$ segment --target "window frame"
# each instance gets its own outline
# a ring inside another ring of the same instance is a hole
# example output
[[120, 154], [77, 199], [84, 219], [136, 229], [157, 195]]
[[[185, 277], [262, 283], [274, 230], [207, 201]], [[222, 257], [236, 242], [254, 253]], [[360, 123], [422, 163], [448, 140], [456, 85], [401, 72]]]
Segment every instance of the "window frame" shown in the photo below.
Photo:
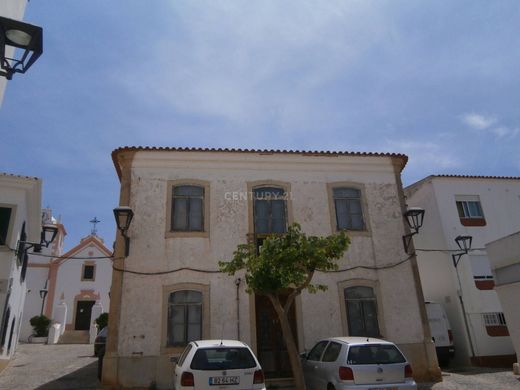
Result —
[[349, 236], [371, 236], [370, 220], [368, 210], [368, 203], [365, 186], [363, 183], [347, 181], [339, 181], [337, 182], [330, 182], [326, 184], [327, 188], [331, 230], [332, 233], [336, 233], [340, 231], [337, 225], [337, 220], [336, 207], [334, 195], [334, 189], [343, 188], [348, 188], [360, 191], [360, 203], [364, 228], [361, 230], [357, 230], [341, 229], [344, 231], [348, 232]]
[[[188, 237], [200, 237], [209, 238], [210, 234], [210, 183], [207, 181], [195, 179], [180, 179], [178, 180], [171, 180], [167, 181], [166, 210], [166, 215], [165, 238]], [[202, 222], [203, 230], [201, 231], [182, 231], [172, 230], [173, 202], [173, 191], [174, 187], [178, 187], [181, 186], [195, 186], [203, 188]]]
[[188, 290], [200, 292], [202, 295], [202, 316], [201, 333], [202, 339], [208, 339], [210, 335], [210, 286], [205, 284], [193, 283], [178, 283], [171, 285], [163, 286], [163, 290], [162, 319], [161, 354], [181, 354], [189, 343], [189, 342], [182, 346], [175, 345], [168, 345], [168, 317], [169, 297], [171, 293]]
[[[286, 215], [286, 227], [290, 226], [293, 222], [293, 211], [291, 185], [289, 182], [285, 182], [273, 180], [258, 180], [260, 181], [247, 182], [248, 204], [248, 226], [250, 236], [255, 234], [254, 205], [254, 201], [253, 196], [254, 190], [259, 188], [266, 187], [274, 187], [282, 189], [286, 195], [285, 211]], [[269, 236], [269, 234], [260, 234], [260, 236]]]
[[[480, 196], [476, 195], [455, 195], [455, 206], [458, 218], [460, 222], [463, 226], [476, 227], [482, 226], [486, 226], [486, 220]], [[469, 202], [478, 204], [478, 208], [480, 212], [481, 216], [472, 216], [469, 206]]]
[[3, 208], [10, 209], [11, 211], [8, 222], [7, 227], [6, 235], [5, 239], [5, 243], [0, 242], [0, 251], [3, 250], [9, 250], [9, 246], [13, 246], [14, 245], [9, 245], [12, 238], [13, 231], [16, 218], [17, 211], [17, 207], [15, 204], [1, 203], [0, 202], [0, 207]]
[[386, 333], [385, 320], [383, 308], [383, 302], [381, 292], [380, 283], [378, 280], [364, 279], [352, 279], [350, 280], [341, 281], [337, 283], [338, 292], [338, 296], [340, 304], [340, 309], [343, 332], [345, 336], [351, 336], [349, 330], [347, 315], [346, 298], [345, 300], [344, 289], [352, 287], [369, 287], [373, 289], [376, 301], [378, 326], [379, 328], [380, 338], [384, 338]]
[[[96, 278], [96, 263], [91, 261], [87, 261], [82, 264], [81, 278], [81, 282], [82, 281], [94, 282]], [[89, 267], [93, 267], [93, 276], [91, 279], [87, 278], [85, 278], [85, 270], [87, 266]]]

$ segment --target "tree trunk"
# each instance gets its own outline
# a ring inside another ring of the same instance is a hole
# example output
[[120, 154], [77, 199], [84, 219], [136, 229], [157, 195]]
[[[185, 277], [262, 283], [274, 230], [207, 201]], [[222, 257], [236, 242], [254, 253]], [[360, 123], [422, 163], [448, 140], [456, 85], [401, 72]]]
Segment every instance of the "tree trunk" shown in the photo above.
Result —
[[304, 379], [303, 371], [300, 358], [299, 353], [289, 321], [283, 306], [280, 301], [278, 296], [269, 295], [268, 296], [279, 318], [285, 342], [287, 347], [290, 363], [294, 378], [295, 386], [297, 390], [306, 390]]

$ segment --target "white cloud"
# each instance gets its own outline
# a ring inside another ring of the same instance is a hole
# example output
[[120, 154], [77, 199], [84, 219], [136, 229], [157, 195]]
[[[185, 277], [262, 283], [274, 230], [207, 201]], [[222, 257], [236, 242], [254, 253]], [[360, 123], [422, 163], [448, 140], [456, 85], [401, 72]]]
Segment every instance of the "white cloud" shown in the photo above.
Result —
[[506, 137], [510, 139], [515, 137], [520, 133], [520, 129], [516, 128], [512, 129], [505, 126], [502, 126], [498, 127], [494, 127], [489, 130], [499, 138], [504, 138]]
[[462, 122], [474, 129], [483, 130], [487, 129], [491, 126], [497, 122], [496, 118], [475, 113], [463, 114], [462, 118]]

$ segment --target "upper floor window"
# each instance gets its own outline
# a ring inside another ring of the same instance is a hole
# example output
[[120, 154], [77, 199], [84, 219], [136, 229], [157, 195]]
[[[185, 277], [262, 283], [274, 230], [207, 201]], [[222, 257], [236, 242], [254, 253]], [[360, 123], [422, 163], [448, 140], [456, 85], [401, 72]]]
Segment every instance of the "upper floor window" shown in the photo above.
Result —
[[180, 185], [173, 187], [172, 195], [171, 226], [171, 231], [188, 232], [194, 231], [196, 232], [200, 232], [204, 231], [204, 187], [192, 185]]
[[286, 193], [282, 188], [272, 187], [262, 187], [253, 189], [254, 199], [254, 225], [255, 233], [265, 234], [276, 233], [285, 233], [287, 228], [287, 214]]
[[467, 226], [485, 226], [486, 224], [484, 216], [479, 197], [477, 196], [456, 196], [456, 204], [458, 212], [459, 217], [462, 225]]
[[84, 264], [83, 266], [82, 275], [82, 280], [85, 281], [94, 281], [95, 279], [95, 265]]
[[341, 187], [332, 189], [336, 218], [336, 230], [365, 230], [365, 225], [363, 215], [361, 200], [361, 190], [354, 188]]
[[349, 331], [349, 336], [380, 337], [380, 333], [378, 319], [376, 297], [373, 288], [365, 286], [356, 286], [344, 289], [344, 294], [346, 303], [347, 315], [347, 320]]
[[185, 346], [191, 341], [202, 339], [202, 320], [203, 312], [202, 308], [203, 300], [202, 292], [191, 290], [181, 290], [169, 294], [168, 305], [167, 346]]
[[7, 235], [8, 235], [11, 218], [12, 212], [12, 208], [8, 207], [0, 207], [0, 245], [6, 245], [7, 241]]

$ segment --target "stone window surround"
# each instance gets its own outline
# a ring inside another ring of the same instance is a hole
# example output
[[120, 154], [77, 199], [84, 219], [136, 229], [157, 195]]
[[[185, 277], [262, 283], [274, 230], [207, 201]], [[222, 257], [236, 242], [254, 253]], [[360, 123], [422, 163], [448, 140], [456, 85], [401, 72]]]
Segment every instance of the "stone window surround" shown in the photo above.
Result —
[[[94, 261], [86, 261], [82, 264], [81, 277], [81, 281], [83, 281], [94, 282], [96, 278], [96, 262]], [[94, 267], [93, 274], [93, 278], [91, 279], [87, 279], [84, 277], [85, 273], [85, 267], [87, 266], [92, 266]]]
[[[283, 189], [287, 196], [286, 203], [286, 219], [287, 227], [293, 223], [293, 210], [292, 206], [291, 185], [289, 182], [280, 181], [272, 180], [258, 180], [251, 182], [247, 182], [247, 193], [252, 194], [255, 189], [265, 187], [273, 187]], [[255, 232], [254, 225], [254, 201], [253, 196], [248, 196], [248, 221], [249, 233], [252, 234]]]
[[179, 354], [184, 350], [185, 346], [167, 346], [167, 339], [168, 309], [169, 295], [172, 293], [184, 290], [191, 290], [200, 292], [202, 295], [202, 339], [210, 339], [210, 284], [190, 283], [174, 283], [176, 284], [166, 285], [162, 287], [162, 320], [161, 325], [161, 354]]
[[379, 328], [380, 334], [380, 338], [384, 338], [386, 334], [384, 319], [384, 314], [382, 306], [382, 298], [380, 289], [380, 285], [378, 280], [356, 278], [343, 281], [337, 282], [339, 296], [341, 319], [343, 334], [349, 337], [349, 331], [348, 327], [346, 303], [344, 292], [345, 288], [360, 286], [367, 287], [371, 287], [374, 291], [376, 298], [377, 311]]
[[340, 181], [334, 182], [327, 183], [327, 188], [331, 229], [334, 234], [338, 232], [336, 220], [336, 212], [333, 191], [334, 188], [351, 188], [359, 190], [361, 193], [361, 205], [362, 209], [364, 226], [365, 226], [364, 230], [347, 230], [348, 236], [370, 236], [371, 232], [368, 214], [368, 207], [365, 186], [363, 183], [347, 181]]
[[5, 240], [7, 245], [4, 245], [0, 244], [0, 251], [5, 250], [9, 250], [8, 245], [11, 239], [14, 227], [14, 223], [16, 218], [17, 206], [16, 204], [0, 203], [0, 207], [6, 208], [10, 208], [11, 210], [11, 214], [7, 231], [6, 238]]
[[[210, 183], [209, 181], [194, 179], [176, 179], [176, 180], [167, 180], [166, 214], [165, 238], [188, 237], [200, 237], [209, 238], [210, 232]], [[203, 187], [204, 191], [203, 222], [203, 231], [171, 231], [172, 203], [173, 188], [174, 186], [190, 185]]]

